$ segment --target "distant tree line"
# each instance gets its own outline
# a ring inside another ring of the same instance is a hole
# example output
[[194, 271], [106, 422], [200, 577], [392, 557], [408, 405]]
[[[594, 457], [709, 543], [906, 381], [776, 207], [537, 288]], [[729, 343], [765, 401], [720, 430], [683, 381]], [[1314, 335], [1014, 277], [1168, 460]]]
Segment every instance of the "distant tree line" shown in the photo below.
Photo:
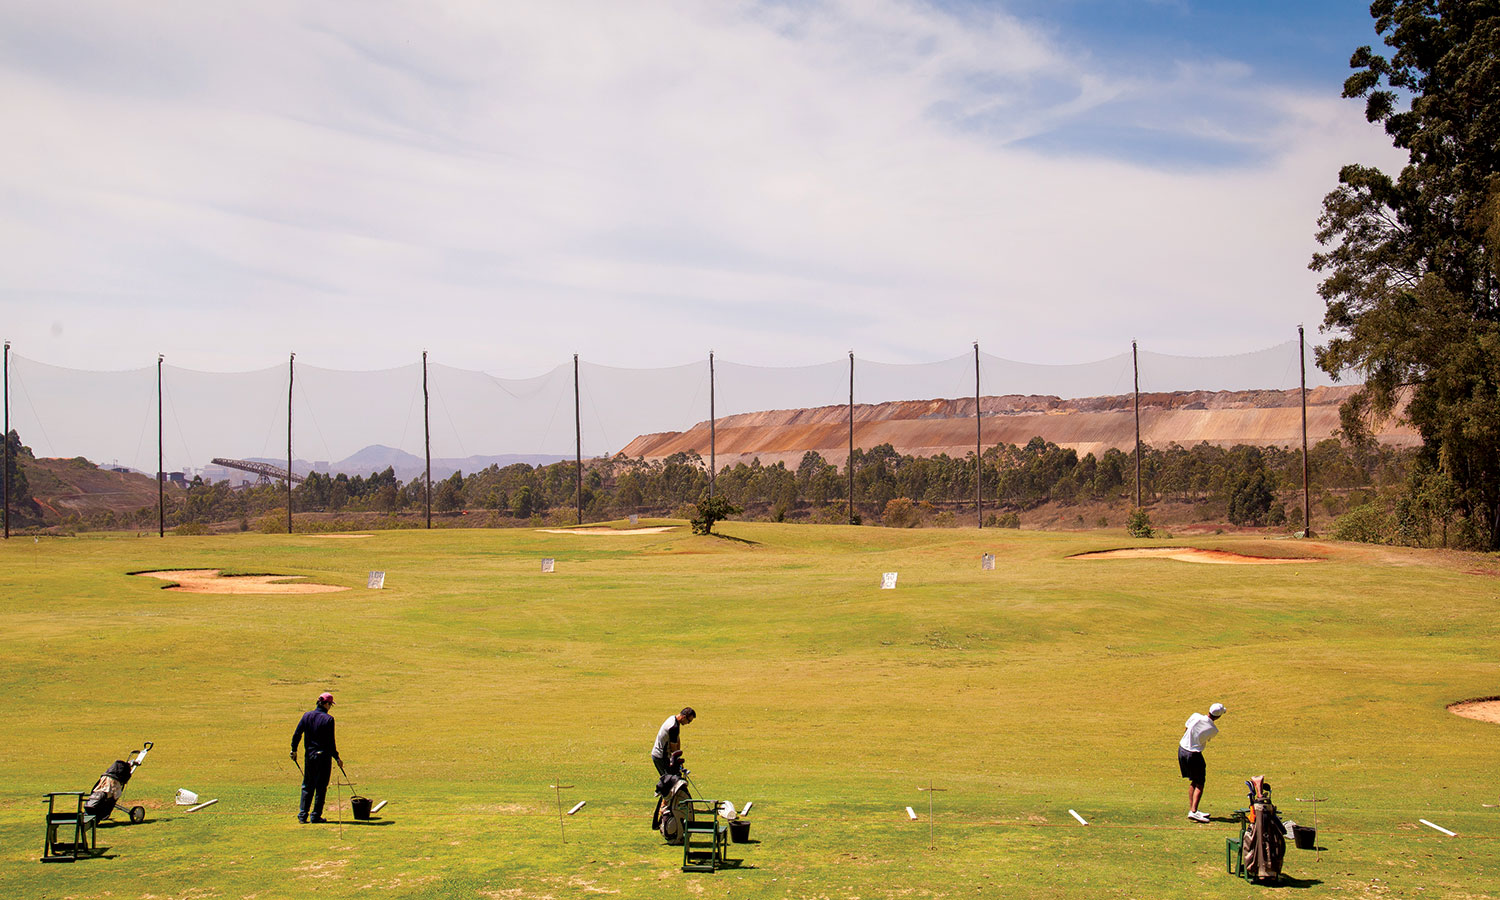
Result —
[[[1480, 546], [1487, 536], [1453, 504], [1454, 485], [1421, 463], [1417, 453], [1363, 441], [1325, 439], [1309, 450], [1313, 505], [1320, 515], [1336, 519], [1329, 533], [1339, 538], [1409, 545]], [[1242, 526], [1302, 529], [1300, 448], [1198, 445], [1187, 448], [1174, 444], [1143, 448], [1141, 467], [1143, 503], [1199, 503], [1205, 514]], [[988, 525], [1019, 527], [1020, 515], [1044, 506], [1133, 506], [1134, 457], [1118, 449], [1083, 455], [1036, 437], [1024, 445], [1000, 444], [985, 449], [979, 469]], [[883, 443], [852, 454], [855, 516], [860, 522], [898, 527], [958, 524], [972, 513], [976, 455], [911, 457]], [[520, 463], [437, 479], [431, 487], [435, 525], [567, 524], [576, 521], [577, 471], [572, 461], [535, 466]], [[714, 485], [715, 496], [753, 519], [847, 523], [849, 471], [808, 450], [794, 468], [755, 461], [722, 466]], [[598, 521], [632, 514], [693, 518], [709, 489], [708, 469], [700, 455], [688, 451], [657, 460], [604, 458], [586, 461], [582, 489], [584, 520]], [[312, 473], [292, 490], [293, 512], [345, 516], [354, 527], [418, 527], [427, 494], [421, 477], [403, 482], [388, 468], [367, 476]], [[188, 533], [227, 523], [272, 532], [285, 530], [285, 484], [269, 483], [239, 487], [195, 478], [182, 490], [168, 495], [167, 526]], [[71, 527], [155, 529], [158, 510], [152, 505], [127, 514], [101, 513], [64, 522]], [[12, 432], [12, 447], [20, 464], [12, 473], [13, 498], [26, 497], [25, 464], [32, 454]], [[27, 521], [41, 509], [27, 497]]]

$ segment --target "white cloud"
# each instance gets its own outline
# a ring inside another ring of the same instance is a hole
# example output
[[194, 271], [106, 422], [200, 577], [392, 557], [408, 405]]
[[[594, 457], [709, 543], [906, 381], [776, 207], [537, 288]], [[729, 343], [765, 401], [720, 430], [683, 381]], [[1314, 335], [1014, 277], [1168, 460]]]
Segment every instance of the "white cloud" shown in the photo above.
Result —
[[[558, 3], [35, 5], [0, 13], [0, 115], [17, 126], [0, 146], [0, 298], [7, 336], [29, 357], [88, 368], [145, 365], [160, 351], [176, 364], [218, 370], [269, 366], [291, 350], [319, 365], [366, 368], [407, 363], [424, 347], [448, 364], [519, 374], [546, 370], [574, 353], [612, 365], [666, 365], [700, 357], [711, 346], [741, 362], [794, 363], [832, 359], [851, 346], [872, 359], [923, 360], [955, 356], [977, 337], [989, 352], [1036, 361], [1074, 362], [1114, 354], [1131, 335], [1162, 352], [1233, 353], [1279, 341], [1320, 315], [1307, 262], [1318, 202], [1343, 162], [1392, 158], [1353, 103], [1270, 91], [1232, 61], [1156, 74], [1108, 71], [1005, 13], [954, 14], [917, 3], [832, 1], [818, 4]], [[1252, 147], [1254, 162], [1173, 170], [1090, 153], [1048, 154], [1026, 142], [1061, 128], [1108, 119], [1110, 110], [1159, 133]]]

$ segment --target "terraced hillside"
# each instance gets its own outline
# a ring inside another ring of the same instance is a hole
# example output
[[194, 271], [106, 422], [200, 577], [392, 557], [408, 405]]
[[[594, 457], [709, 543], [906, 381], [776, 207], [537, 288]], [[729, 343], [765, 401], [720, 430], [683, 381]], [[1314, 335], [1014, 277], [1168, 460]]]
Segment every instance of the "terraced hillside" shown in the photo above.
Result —
[[[1298, 390], [1283, 391], [1181, 392], [1141, 394], [1141, 438], [1151, 446], [1211, 444], [1229, 446], [1240, 444], [1288, 446], [1301, 444], [1301, 414]], [[1110, 448], [1131, 449], [1135, 440], [1133, 398], [1128, 394], [1070, 400], [1047, 396], [993, 396], [981, 398], [982, 438], [986, 446], [999, 442], [1022, 444], [1037, 436], [1064, 447], [1098, 455]], [[848, 407], [840, 405], [809, 409], [764, 411], [724, 417], [716, 422], [716, 455], [720, 466], [758, 458], [763, 464], [796, 466], [805, 452], [812, 449], [834, 464], [843, 464], [848, 446]], [[861, 448], [889, 442], [900, 453], [923, 456], [968, 454], [975, 446], [974, 398], [855, 405], [854, 442]], [[639, 435], [619, 452], [630, 458], [660, 459], [682, 451], [709, 455], [709, 424], [705, 420], [687, 431]], [[1358, 386], [1312, 388], [1308, 395], [1308, 432], [1312, 442], [1332, 436], [1339, 427], [1339, 406]], [[1380, 442], [1395, 446], [1417, 446], [1421, 441], [1413, 429], [1388, 423], [1376, 432]]]

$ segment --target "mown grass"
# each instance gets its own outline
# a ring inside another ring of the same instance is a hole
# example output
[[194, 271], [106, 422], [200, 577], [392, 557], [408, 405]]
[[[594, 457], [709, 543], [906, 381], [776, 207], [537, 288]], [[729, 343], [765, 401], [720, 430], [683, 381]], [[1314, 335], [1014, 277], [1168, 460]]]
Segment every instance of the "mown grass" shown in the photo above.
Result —
[[[0, 544], [0, 673], [7, 751], [0, 760], [0, 897], [581, 897], [1242, 897], [1262, 891], [1223, 874], [1224, 842], [1239, 826], [1189, 824], [1174, 749], [1185, 716], [1220, 699], [1231, 709], [1210, 752], [1205, 808], [1221, 820], [1243, 803], [1242, 779], [1267, 774], [1286, 817], [1309, 823], [1313, 813], [1293, 797], [1330, 797], [1318, 810], [1322, 856], [1289, 849], [1285, 867], [1299, 896], [1500, 897], [1495, 726], [1449, 715], [1447, 702], [1500, 693], [1494, 560], [1349, 546], [1204, 538], [1191, 545], [1275, 555], [1306, 551], [1329, 557], [1319, 564], [1242, 567], [1157, 560], [1068, 561], [1071, 554], [1137, 544], [1120, 535], [723, 524], [724, 536], [545, 534], [526, 530], [381, 532], [360, 540], [258, 535], [158, 538], [93, 536]], [[680, 873], [680, 854], [648, 829], [654, 775], [646, 755], [660, 720], [687, 703], [701, 712], [683, 737], [694, 779], [707, 795], [756, 805], [743, 868], [709, 876]], [[89, 787], [106, 765], [147, 738], [158, 745], [125, 794], [151, 810], [148, 824], [100, 829], [107, 858], [60, 866], [39, 865], [41, 793]], [[297, 826], [297, 775], [285, 753], [296, 718], [324, 688], [336, 692], [341, 752], [361, 793], [389, 801], [380, 825]], [[288, 574], [353, 588], [347, 593], [267, 596], [181, 594], [127, 572], [187, 568]], [[221, 803], [191, 816], [170, 805], [179, 786]], [[563, 806], [589, 801], [560, 836], [553, 783], [563, 783]], [[938, 785], [935, 849], [929, 849], [926, 784]], [[370, 569], [388, 571], [385, 591], [363, 588]], [[878, 590], [880, 572], [900, 571], [898, 590]], [[1422, 817], [1460, 833], [1451, 839], [1415, 823]], [[997, 571], [979, 570], [984, 551], [997, 553]], [[556, 574], [540, 573], [541, 557], [557, 558]]]

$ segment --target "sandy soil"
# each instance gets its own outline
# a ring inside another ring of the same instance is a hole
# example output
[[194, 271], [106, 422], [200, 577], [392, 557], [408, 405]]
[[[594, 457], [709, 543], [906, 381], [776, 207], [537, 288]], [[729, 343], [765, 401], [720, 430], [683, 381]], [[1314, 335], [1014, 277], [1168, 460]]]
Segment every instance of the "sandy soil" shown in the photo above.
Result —
[[1447, 709], [1454, 714], [1477, 720], [1496, 724], [1500, 724], [1500, 699], [1490, 698], [1486, 699], [1464, 701], [1450, 705]]
[[595, 528], [543, 529], [538, 529], [539, 532], [553, 534], [619, 535], [636, 535], [665, 533], [673, 530], [675, 526], [654, 526], [631, 529]]
[[288, 579], [304, 577], [279, 575], [222, 576], [220, 570], [212, 569], [145, 572], [136, 574], [176, 582], [164, 590], [193, 593], [232, 594], [302, 594], [347, 591], [347, 587], [300, 582], [289, 582]]
[[1187, 562], [1217, 564], [1250, 565], [1266, 565], [1321, 562], [1319, 558], [1276, 558], [1248, 556], [1225, 551], [1183, 547], [1166, 547], [1162, 548], [1130, 548], [1081, 554], [1073, 556], [1068, 559], [1085, 560], [1138, 558], [1164, 558]]

